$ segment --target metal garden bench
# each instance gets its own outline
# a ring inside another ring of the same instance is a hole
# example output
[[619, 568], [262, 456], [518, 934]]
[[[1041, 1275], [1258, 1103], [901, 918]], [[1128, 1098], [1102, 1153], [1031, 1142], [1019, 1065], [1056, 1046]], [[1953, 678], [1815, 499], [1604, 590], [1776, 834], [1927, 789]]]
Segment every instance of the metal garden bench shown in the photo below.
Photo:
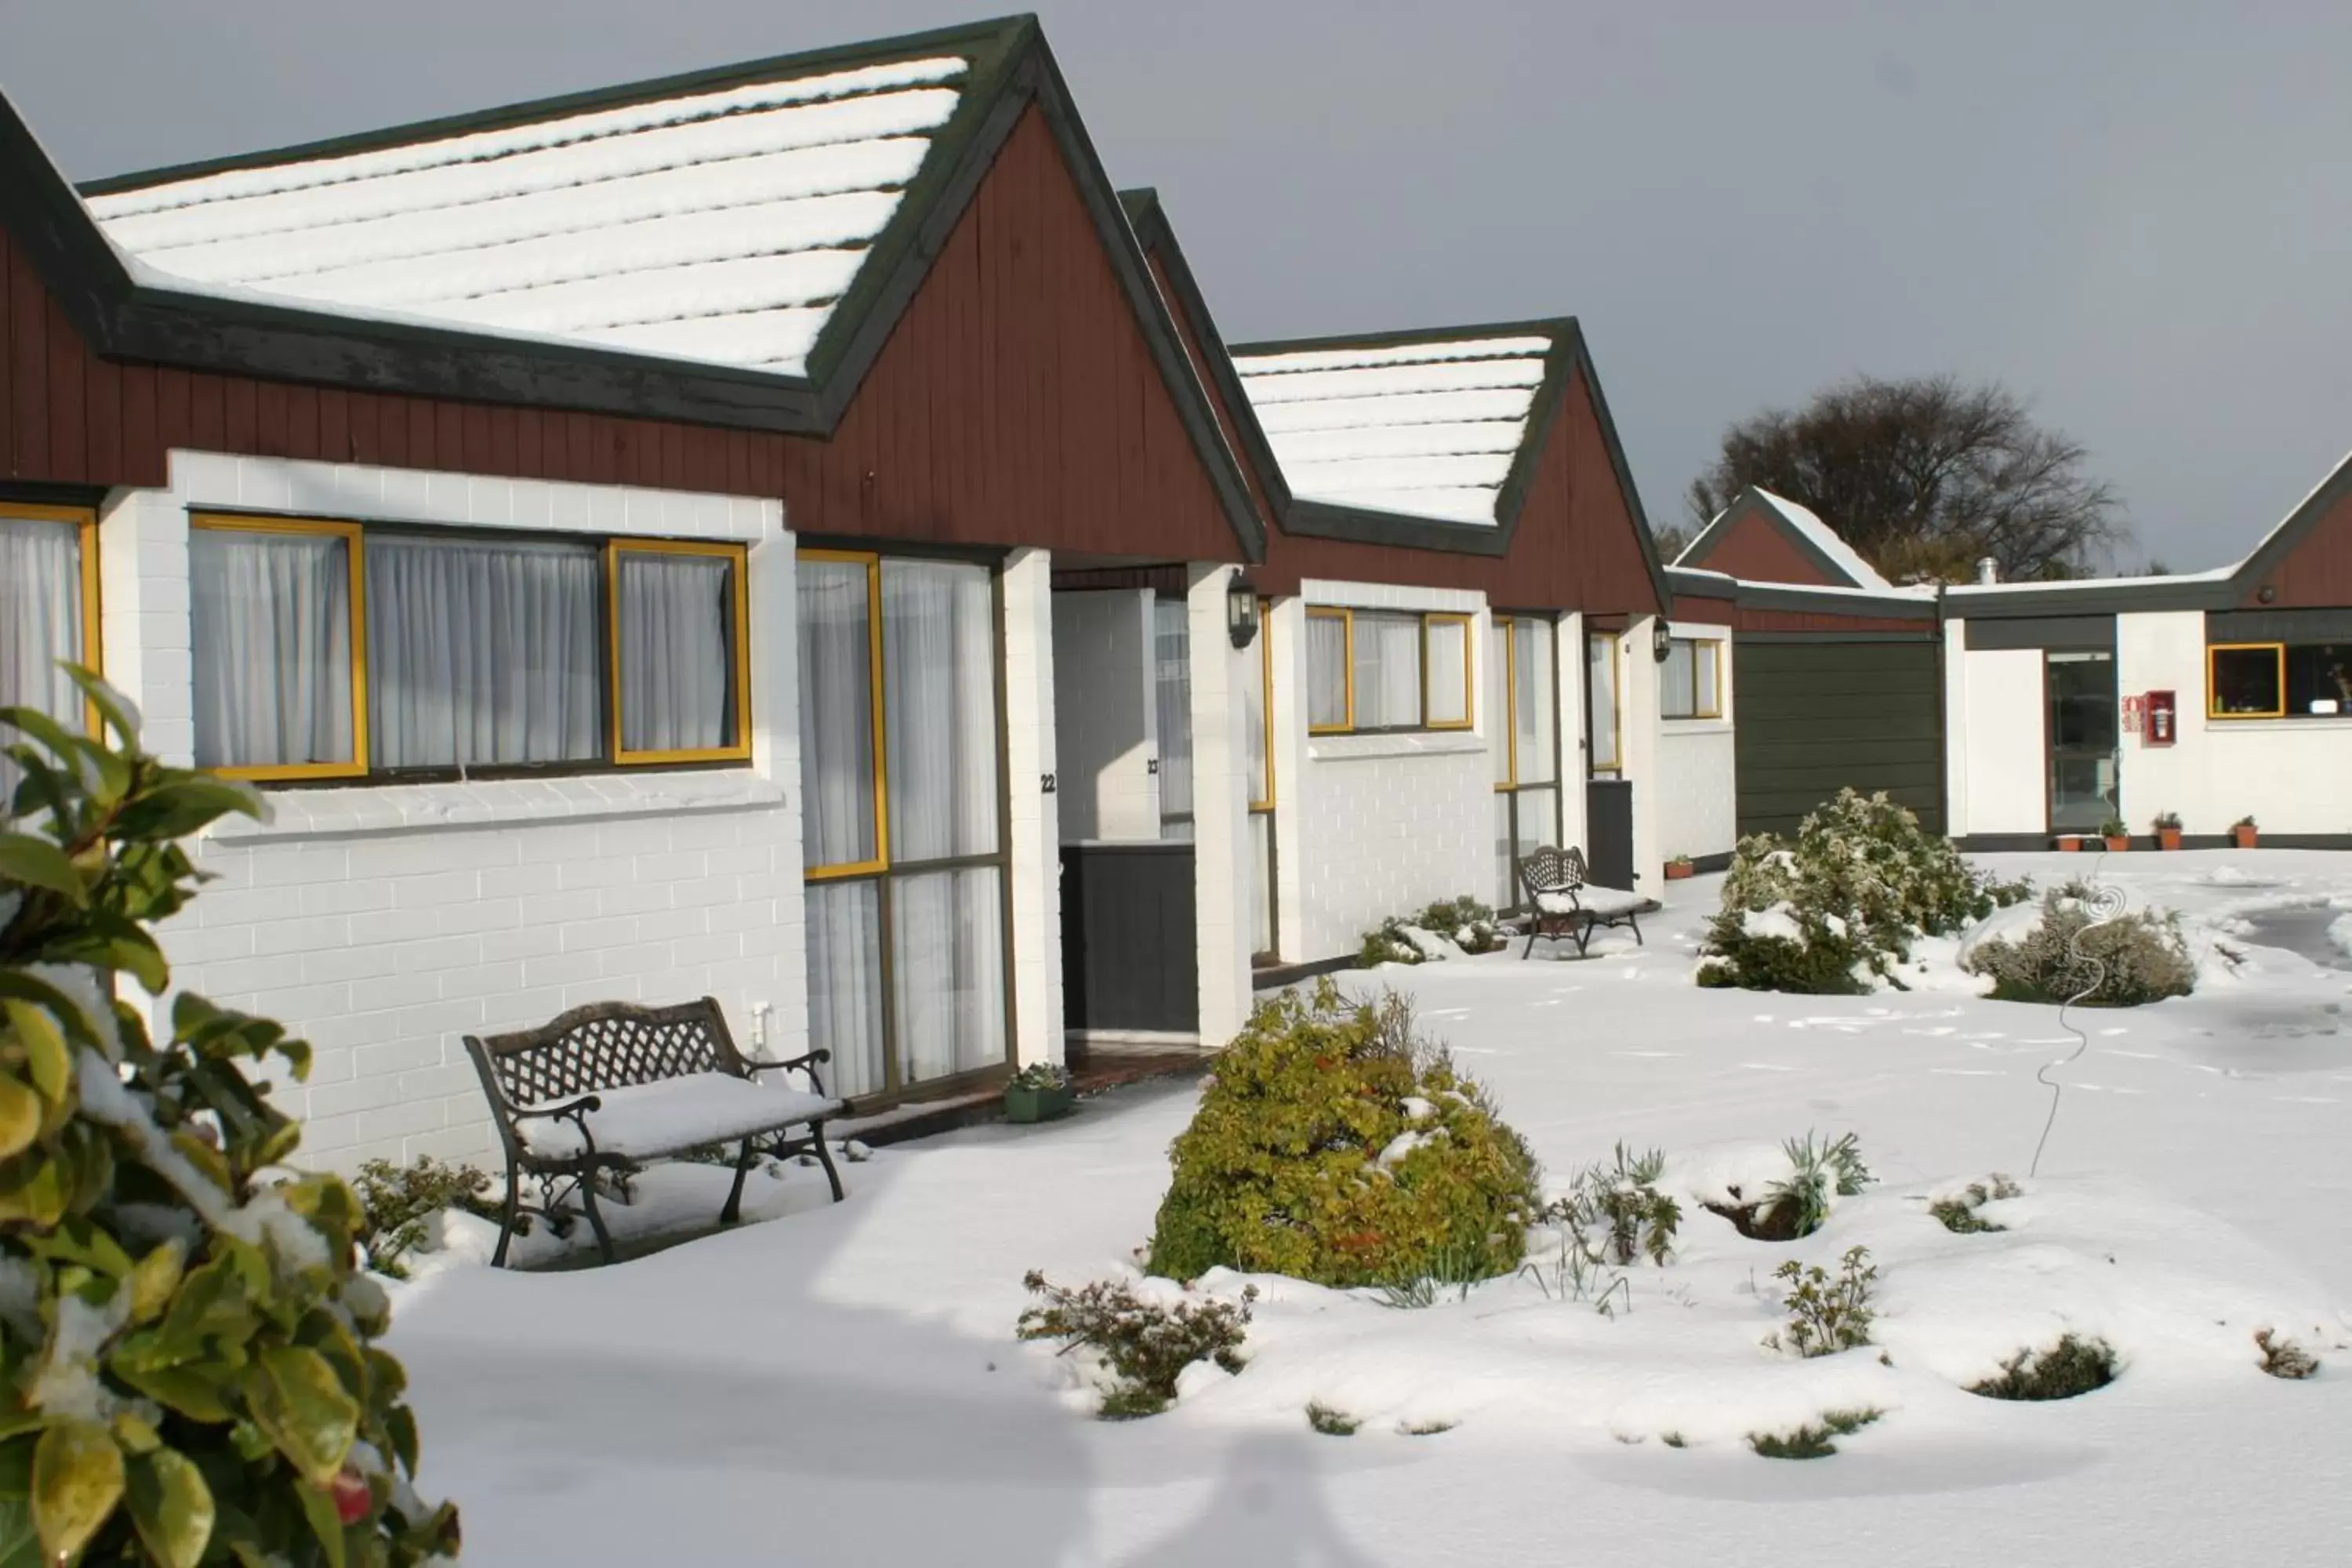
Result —
[[[723, 1225], [738, 1220], [746, 1175], [758, 1157], [814, 1153], [824, 1168], [835, 1203], [845, 1194], [823, 1133], [826, 1119], [846, 1113], [847, 1102], [826, 1095], [816, 1068], [831, 1058], [824, 1048], [782, 1062], [751, 1061], [737, 1052], [718, 1002], [708, 998], [654, 1009], [615, 1001], [569, 1010], [541, 1027], [483, 1037], [465, 1037], [505, 1150], [507, 1179], [501, 1233], [491, 1262], [503, 1266], [521, 1213], [530, 1212], [568, 1228], [576, 1194], [593, 1229], [603, 1262], [613, 1261], [612, 1241], [597, 1205], [596, 1177], [705, 1146], [740, 1142], [733, 1186], [719, 1218]], [[806, 1075], [807, 1089], [761, 1076], [794, 1070]], [[539, 1203], [522, 1204], [520, 1184], [527, 1178], [539, 1183]]]
[[1634, 892], [1596, 886], [1587, 881], [1587, 861], [1580, 847], [1560, 848], [1546, 846], [1518, 859], [1517, 875], [1530, 903], [1528, 936], [1521, 959], [1528, 957], [1538, 938], [1574, 940], [1580, 957], [1587, 954], [1593, 929], [1602, 926], [1631, 928], [1638, 944], [1645, 945], [1638, 923], [1638, 915], [1654, 905]]

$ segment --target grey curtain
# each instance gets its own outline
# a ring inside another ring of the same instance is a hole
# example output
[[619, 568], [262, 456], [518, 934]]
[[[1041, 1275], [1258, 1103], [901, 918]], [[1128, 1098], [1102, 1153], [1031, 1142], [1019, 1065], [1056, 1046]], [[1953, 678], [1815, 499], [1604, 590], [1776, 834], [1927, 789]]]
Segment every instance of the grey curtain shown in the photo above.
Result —
[[[1167, 596], [1154, 600], [1156, 713], [1159, 741], [1160, 809], [1163, 817], [1190, 817], [1193, 811], [1192, 715], [1190, 710], [1189, 605], [1183, 597]], [[1190, 838], [1190, 832], [1166, 832], [1163, 837]]]
[[802, 560], [797, 566], [798, 675], [804, 865], [814, 868], [870, 861], [876, 854], [871, 660], [867, 571], [864, 563]]
[[476, 766], [590, 760], [602, 756], [598, 552], [593, 546], [383, 535], [366, 540], [371, 753], [379, 767]]
[[341, 537], [200, 528], [190, 531], [190, 554], [195, 762], [203, 767], [278, 765], [353, 761], [348, 544]]
[[[0, 517], [0, 705], [31, 707], [75, 729], [81, 723], [82, 703], [79, 691], [58, 668], [58, 660], [86, 661], [82, 612], [79, 528], [50, 520]], [[14, 763], [0, 755], [0, 802], [12, 796], [19, 777]], [[0, 729], [0, 746], [26, 739], [14, 731]]]
[[732, 559], [706, 555], [624, 552], [618, 557], [622, 744], [625, 751], [708, 750], [737, 744], [733, 638], [737, 637]]

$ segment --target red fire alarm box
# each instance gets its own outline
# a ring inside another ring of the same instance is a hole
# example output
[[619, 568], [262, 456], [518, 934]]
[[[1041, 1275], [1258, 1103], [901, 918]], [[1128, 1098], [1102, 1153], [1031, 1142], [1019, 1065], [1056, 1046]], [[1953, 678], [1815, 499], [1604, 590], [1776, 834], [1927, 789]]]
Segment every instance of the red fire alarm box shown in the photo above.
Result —
[[2156, 690], [2147, 694], [2144, 743], [2152, 746], [2169, 746], [2175, 743], [2177, 737], [2176, 693], [2170, 690]]

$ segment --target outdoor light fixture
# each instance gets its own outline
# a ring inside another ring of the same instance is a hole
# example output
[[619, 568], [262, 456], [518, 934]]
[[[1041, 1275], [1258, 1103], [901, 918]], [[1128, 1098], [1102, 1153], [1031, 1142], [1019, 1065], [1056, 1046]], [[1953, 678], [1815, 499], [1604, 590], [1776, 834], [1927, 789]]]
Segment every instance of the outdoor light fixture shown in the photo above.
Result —
[[1660, 663], [1665, 662], [1670, 655], [1672, 639], [1667, 623], [1662, 617], [1654, 621], [1653, 649], [1654, 659]]
[[1256, 588], [1244, 575], [1237, 572], [1228, 582], [1228, 626], [1233, 645], [1237, 651], [1249, 647], [1258, 630], [1258, 599]]

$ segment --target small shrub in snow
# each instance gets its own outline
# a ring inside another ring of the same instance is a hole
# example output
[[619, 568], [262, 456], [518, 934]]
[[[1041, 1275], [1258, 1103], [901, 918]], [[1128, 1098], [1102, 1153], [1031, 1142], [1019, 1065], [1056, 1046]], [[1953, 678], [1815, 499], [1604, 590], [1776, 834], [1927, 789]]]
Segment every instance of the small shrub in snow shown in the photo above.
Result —
[[1085, 1347], [1097, 1354], [1114, 1382], [1102, 1399], [1101, 1415], [1117, 1420], [1157, 1414], [1175, 1399], [1178, 1377], [1192, 1363], [1207, 1359], [1229, 1373], [1239, 1373], [1244, 1363], [1240, 1354], [1257, 1291], [1247, 1287], [1237, 1303], [1204, 1298], [1167, 1306], [1143, 1300], [1124, 1281], [1095, 1281], [1075, 1290], [1054, 1285], [1038, 1271], [1024, 1276], [1024, 1287], [1045, 1301], [1022, 1312], [1015, 1328], [1021, 1341], [1058, 1341], [1065, 1354]]
[[1446, 1051], [1412, 1031], [1409, 1008], [1392, 999], [1377, 1007], [1347, 1002], [1327, 978], [1308, 995], [1291, 991], [1259, 1001], [1247, 1026], [1221, 1054], [1191, 1124], [1171, 1145], [1172, 1181], [1159, 1211], [1148, 1254], [1150, 1272], [1189, 1279], [1213, 1267], [1284, 1274], [1344, 1289], [1435, 1277], [1441, 1268], [1465, 1279], [1486, 1279], [1516, 1269], [1524, 1255], [1526, 1226], [1536, 1209], [1537, 1163], [1475, 1082], [1457, 1073]]
[[1884, 1412], [1872, 1408], [1824, 1412], [1817, 1424], [1805, 1424], [1786, 1434], [1749, 1434], [1748, 1439], [1752, 1450], [1760, 1457], [1780, 1459], [1811, 1459], [1830, 1457], [1837, 1452], [1832, 1437], [1849, 1436], [1880, 1418]]
[[1441, 1434], [1454, 1429], [1456, 1423], [1449, 1420], [1437, 1419], [1416, 1422], [1408, 1421], [1401, 1424], [1398, 1429], [1402, 1435], [1411, 1436], [1423, 1436]]
[[1930, 1214], [1948, 1230], [1959, 1235], [2001, 1232], [2007, 1227], [1983, 1217], [1979, 1211], [1988, 1202], [2017, 1198], [2022, 1194], [2021, 1188], [2006, 1175], [1996, 1173], [1983, 1181], [1971, 1183], [1958, 1194], [1937, 1201], [1930, 1205]]
[[2271, 1376], [2289, 1380], [2310, 1379], [2319, 1369], [2320, 1362], [2294, 1341], [2275, 1334], [2271, 1328], [2257, 1330], [2253, 1337], [2262, 1357], [2262, 1369]]
[[1913, 814], [1881, 793], [1866, 797], [1848, 789], [1805, 817], [1793, 843], [1763, 834], [1740, 840], [1725, 883], [1722, 909], [1711, 922], [1699, 976], [1701, 984], [1822, 994], [1853, 994], [1868, 989], [1874, 977], [1890, 976], [1919, 935], [1949, 933], [2031, 892], [2027, 883], [2001, 883], [1971, 869], [1948, 840], [1923, 830]]
[[1376, 1297], [1381, 1305], [1398, 1310], [1420, 1310], [1433, 1307], [1450, 1291], [1457, 1300], [1466, 1300], [1471, 1287], [1487, 1276], [1480, 1271], [1485, 1266], [1484, 1252], [1442, 1247], [1430, 1260], [1426, 1271], [1410, 1278], [1380, 1282]]
[[1379, 928], [1366, 932], [1358, 956], [1358, 967], [1372, 967], [1383, 963], [1419, 963], [1433, 956], [1415, 938], [1415, 933], [1455, 945], [1465, 953], [1475, 955], [1498, 951], [1507, 946], [1509, 936], [1492, 909], [1471, 897], [1437, 901], [1411, 915], [1387, 918]]
[[2091, 985], [2084, 1005], [2129, 1007], [2191, 993], [2195, 971], [2179, 931], [2177, 914], [2142, 910], [2093, 926], [2088, 887], [2074, 881], [2045, 895], [2041, 923], [2018, 940], [1996, 939], [1980, 943], [1969, 954], [1968, 968], [1994, 979], [1992, 995], [1998, 999], [2051, 1004], [2067, 1001]]
[[1613, 1165], [1597, 1163], [1579, 1173], [1568, 1193], [1548, 1204], [1538, 1217], [1542, 1223], [1563, 1228], [1594, 1262], [1624, 1268], [1643, 1258], [1661, 1267], [1669, 1260], [1681, 1217], [1679, 1204], [1655, 1187], [1664, 1168], [1664, 1152], [1654, 1149], [1636, 1157], [1621, 1142], [1615, 1146]]
[[200, 878], [180, 841], [231, 811], [258, 817], [262, 804], [247, 786], [162, 763], [138, 750], [135, 716], [110, 687], [72, 672], [114, 739], [104, 742], [26, 709], [0, 710], [0, 719], [38, 742], [7, 747], [24, 777], [0, 806], [0, 1559], [11, 1563], [353, 1563], [404, 1568], [456, 1554], [457, 1510], [424, 1504], [411, 1488], [418, 1441], [399, 1360], [380, 1347], [391, 1310], [383, 1288], [357, 1268], [358, 1199], [338, 1175], [286, 1171], [302, 1132], [257, 1079], [307, 1074], [310, 1051], [276, 1024], [179, 993], [159, 1042], [135, 994], [165, 994], [171, 976], [150, 928], [190, 904]]
[[446, 1164], [430, 1156], [422, 1156], [405, 1168], [380, 1159], [364, 1162], [353, 1184], [362, 1212], [356, 1237], [373, 1269], [394, 1279], [407, 1279], [406, 1255], [426, 1245], [430, 1218], [451, 1208], [495, 1220], [500, 1216], [499, 1205], [487, 1197], [493, 1181], [489, 1174], [469, 1164]]
[[1782, 1304], [1790, 1315], [1787, 1325], [1766, 1340], [1769, 1348], [1784, 1349], [1802, 1357], [1824, 1356], [1868, 1344], [1874, 1314], [1869, 1300], [1877, 1272], [1866, 1247], [1855, 1247], [1845, 1252], [1839, 1273], [1833, 1278], [1817, 1265], [1806, 1266], [1790, 1259], [1775, 1271], [1775, 1277], [1790, 1283]]
[[1791, 1137], [1783, 1146], [1791, 1164], [1790, 1175], [1769, 1184], [1759, 1209], [1759, 1218], [1776, 1221], [1794, 1237], [1811, 1235], [1826, 1223], [1834, 1196], [1853, 1196], [1874, 1179], [1860, 1157], [1856, 1135], [1850, 1131], [1827, 1144], [1819, 1144], [1810, 1130], [1801, 1142]]
[[2070, 1332], [2046, 1350], [2025, 1349], [2002, 1363], [2001, 1374], [1968, 1386], [1968, 1392], [1989, 1398], [2017, 1401], [2044, 1401], [2072, 1398], [2095, 1391], [2114, 1381], [2117, 1370], [2113, 1349], [2101, 1340], [2081, 1338]]
[[1323, 1435], [1346, 1436], [1355, 1434], [1362, 1425], [1360, 1419], [1318, 1402], [1310, 1402], [1305, 1409], [1310, 1429]]

